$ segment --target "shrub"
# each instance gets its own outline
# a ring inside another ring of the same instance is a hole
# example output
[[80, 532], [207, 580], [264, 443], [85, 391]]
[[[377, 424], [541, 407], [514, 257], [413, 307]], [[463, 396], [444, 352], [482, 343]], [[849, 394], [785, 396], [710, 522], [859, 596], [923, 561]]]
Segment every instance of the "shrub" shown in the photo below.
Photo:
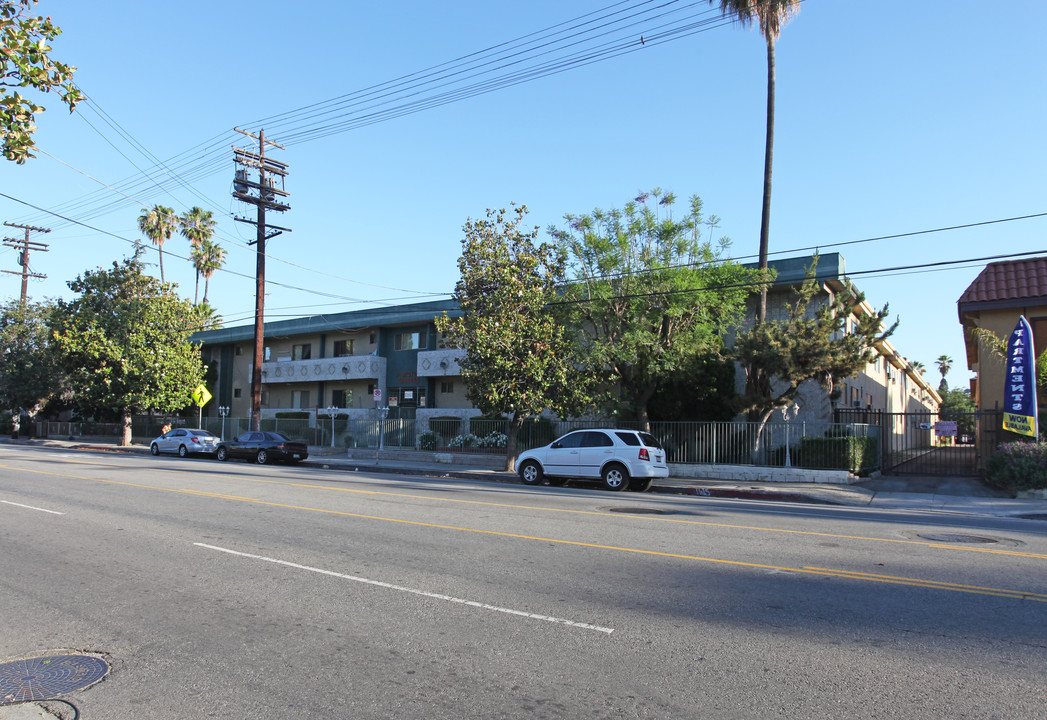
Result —
[[476, 447], [481, 441], [476, 435], [470, 434], [466, 434], [458, 435], [449, 442], [449, 447], [459, 449], [464, 449]]
[[[877, 455], [878, 445], [877, 438], [845, 436], [836, 435], [823, 438], [805, 437], [800, 440], [799, 448], [793, 447], [791, 451], [791, 459], [794, 466], [816, 469], [844, 469], [859, 475], [867, 475], [876, 468], [878, 460]], [[780, 456], [784, 459], [784, 448]]]
[[497, 431], [492, 431], [482, 438], [479, 442], [479, 448], [496, 449], [504, 449], [507, 445], [507, 435]]
[[441, 443], [442, 438], [440, 434], [432, 430], [429, 430], [418, 435], [417, 440], [418, 449], [425, 451], [435, 451]]
[[986, 464], [986, 482], [993, 486], [1012, 491], [1039, 489], [1047, 489], [1047, 442], [1033, 442], [1017, 441], [1000, 444]]

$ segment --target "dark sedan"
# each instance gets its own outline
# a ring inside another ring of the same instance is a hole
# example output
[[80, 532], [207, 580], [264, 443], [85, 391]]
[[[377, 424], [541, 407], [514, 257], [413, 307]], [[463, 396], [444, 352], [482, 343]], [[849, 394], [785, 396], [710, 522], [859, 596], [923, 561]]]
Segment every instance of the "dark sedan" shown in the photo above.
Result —
[[262, 465], [272, 461], [283, 461], [293, 464], [308, 457], [308, 448], [306, 443], [290, 440], [278, 433], [270, 432], [251, 431], [242, 434], [233, 441], [221, 441], [216, 450], [216, 457], [220, 462], [232, 458], [241, 458], [255, 461]]

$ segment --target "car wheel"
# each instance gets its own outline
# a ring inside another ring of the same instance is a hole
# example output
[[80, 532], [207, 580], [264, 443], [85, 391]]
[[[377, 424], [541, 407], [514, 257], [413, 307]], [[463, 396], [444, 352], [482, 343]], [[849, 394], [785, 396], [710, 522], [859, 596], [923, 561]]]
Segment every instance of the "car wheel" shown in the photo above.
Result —
[[519, 469], [519, 475], [523, 484], [533, 485], [537, 485], [542, 482], [544, 475], [541, 466], [537, 461], [532, 460], [528, 460], [523, 463]]
[[150, 451], [152, 455], [156, 456], [160, 453], [158, 445], [156, 443], [152, 443], [154, 444], [151, 444]]
[[616, 491], [621, 491], [628, 487], [630, 483], [629, 475], [624, 466], [617, 463], [611, 463], [604, 468], [601, 475], [604, 487], [609, 490]]
[[268, 461], [268, 454], [266, 450], [262, 449], [257, 451], [256, 460], [258, 464], [266, 464]]
[[635, 478], [629, 481], [629, 490], [637, 492], [645, 492], [649, 490], [653, 483], [653, 479], [649, 478], [643, 478], [639, 479]]
[[223, 462], [228, 459], [228, 451], [224, 446], [220, 446], [216, 452], [216, 456], [217, 460]]
[[185, 445], [181, 445], [178, 451], [178, 455], [183, 458], [187, 457], [188, 453], [187, 447]]

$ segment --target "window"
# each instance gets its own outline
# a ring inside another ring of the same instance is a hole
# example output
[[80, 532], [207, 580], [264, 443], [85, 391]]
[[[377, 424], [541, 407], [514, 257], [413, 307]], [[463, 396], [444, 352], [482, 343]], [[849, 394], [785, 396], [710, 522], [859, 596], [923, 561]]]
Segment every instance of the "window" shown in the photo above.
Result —
[[376, 342], [376, 332], [372, 331], [369, 335], [369, 344], [374, 345]]
[[614, 445], [613, 441], [603, 432], [592, 431], [584, 432], [584, 436], [582, 440], [581, 447], [610, 447]]
[[309, 408], [309, 391], [292, 391], [292, 407], [300, 409]]
[[423, 332], [404, 332], [394, 334], [394, 350], [398, 351], [403, 350], [414, 350], [423, 349], [426, 345], [426, 334]]
[[1033, 331], [1034, 350], [1037, 357], [1044, 352], [1047, 352], [1047, 318], [1035, 317], [1030, 320], [1030, 325]]
[[233, 391], [233, 397], [236, 398], [241, 398], [242, 394], [242, 389], [240, 388], [234, 388]]
[[296, 361], [301, 360], [307, 360], [311, 359], [311, 344], [304, 344], [294, 345], [292, 349], [292, 360]]
[[353, 355], [354, 351], [354, 341], [351, 339], [347, 340], [338, 340], [334, 342], [334, 347], [333, 349], [335, 357], [344, 357]]
[[235, 355], [238, 356], [242, 356], [243, 352], [243, 347], [241, 346], [236, 346], [235, 349]]
[[270, 361], [271, 357], [271, 349], [269, 346], [265, 346], [264, 349], [264, 354], [263, 361]]
[[348, 408], [352, 406], [352, 390], [332, 390], [332, 405], [339, 408]]
[[554, 444], [554, 448], [576, 448], [581, 446], [582, 438], [584, 434], [583, 432], [575, 432], [565, 436]]
[[453, 382], [441, 382], [440, 387], [440, 392], [445, 394], [454, 393], [454, 386]]

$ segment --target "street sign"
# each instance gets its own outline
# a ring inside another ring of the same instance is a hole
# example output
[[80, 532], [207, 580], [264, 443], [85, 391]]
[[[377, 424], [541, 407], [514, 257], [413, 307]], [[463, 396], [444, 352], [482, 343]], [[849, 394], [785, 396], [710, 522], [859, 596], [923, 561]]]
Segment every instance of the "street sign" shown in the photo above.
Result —
[[375, 403], [380, 403], [382, 398], [382, 392], [380, 388], [375, 388], [373, 392], [373, 398]]
[[205, 405], [212, 399], [212, 395], [202, 383], [194, 389], [192, 395], [193, 401], [201, 408]]

